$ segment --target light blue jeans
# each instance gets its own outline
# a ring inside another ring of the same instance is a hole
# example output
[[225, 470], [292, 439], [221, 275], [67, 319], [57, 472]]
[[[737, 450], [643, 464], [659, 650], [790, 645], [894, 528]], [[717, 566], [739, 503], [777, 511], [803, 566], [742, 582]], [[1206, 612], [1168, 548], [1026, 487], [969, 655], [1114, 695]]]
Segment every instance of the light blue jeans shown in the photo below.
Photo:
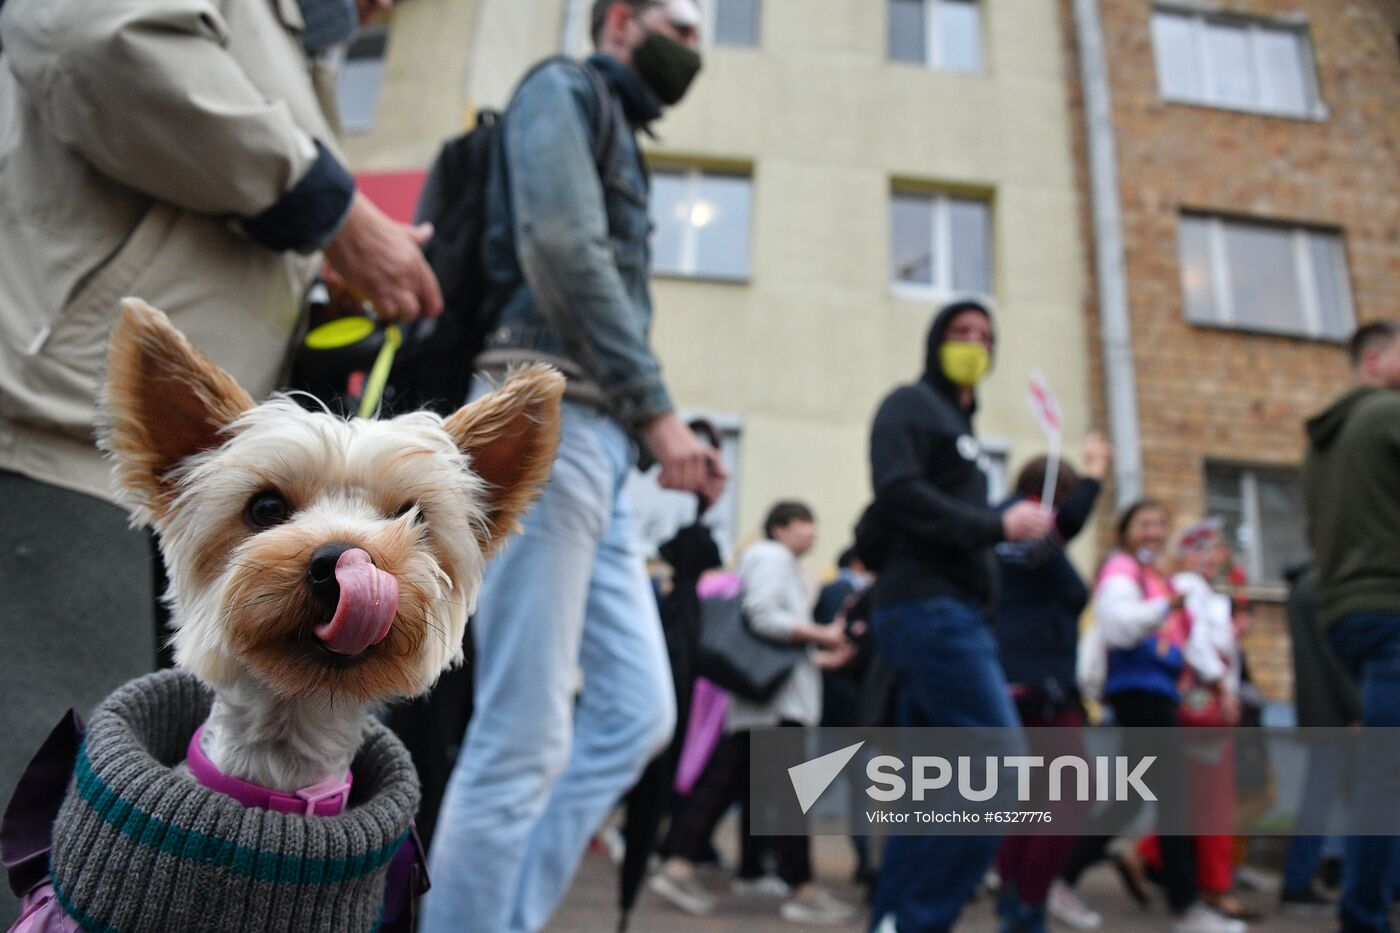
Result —
[[623, 486], [632, 465], [631, 445], [618, 422], [587, 407], [565, 402], [559, 454], [542, 496], [523, 521], [524, 529], [489, 565], [472, 630], [476, 650], [474, 710], [462, 751], [448, 785], [430, 855], [431, 890], [425, 900], [421, 933], [532, 931], [542, 929], [563, 896], [591, 836], [652, 757], [668, 743], [675, 724], [675, 703], [657, 606]]

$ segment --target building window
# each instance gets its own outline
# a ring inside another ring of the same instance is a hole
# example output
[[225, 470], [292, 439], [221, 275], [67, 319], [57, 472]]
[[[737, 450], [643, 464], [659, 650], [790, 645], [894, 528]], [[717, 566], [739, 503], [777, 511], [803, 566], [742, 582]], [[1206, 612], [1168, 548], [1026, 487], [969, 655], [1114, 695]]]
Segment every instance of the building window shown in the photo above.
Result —
[[988, 503], [994, 505], [999, 504], [1010, 492], [1010, 481], [1009, 468], [1010, 446], [1006, 441], [983, 439], [981, 443], [982, 452], [976, 463], [986, 476], [988, 493]]
[[707, 15], [708, 34], [714, 44], [721, 45], [755, 47], [759, 44], [760, 36], [759, 24], [761, 0], [712, 0], [704, 5]]
[[[659, 485], [660, 466], [654, 465], [645, 473], [633, 470], [626, 481], [625, 493], [629, 500], [647, 556], [658, 555], [660, 545], [671, 539], [678, 530], [696, 521], [697, 498], [694, 494], [665, 489]], [[740, 489], [741, 421], [735, 417], [700, 415], [717, 429], [720, 436], [720, 453], [729, 477], [721, 496], [706, 513], [703, 520], [710, 528], [725, 557], [731, 556], [739, 538], [737, 505]], [[689, 412], [682, 417], [689, 422], [695, 415]]]
[[1273, 468], [1254, 468], [1209, 462], [1206, 467], [1206, 514], [1224, 519], [1227, 541], [1244, 568], [1252, 585], [1275, 585], [1283, 583], [1285, 572], [1309, 559], [1301, 482], [1296, 470]]
[[367, 131], [372, 127], [383, 75], [385, 54], [387, 43], [387, 27], [383, 25], [371, 25], [362, 30], [353, 41], [346, 53], [338, 84], [338, 101], [341, 124], [345, 131]]
[[889, 0], [888, 13], [889, 56], [891, 60], [921, 64], [934, 68], [966, 72], [982, 71], [981, 38], [981, 12], [978, 0]]
[[1322, 116], [1324, 112], [1317, 91], [1312, 53], [1306, 29], [1196, 13], [1156, 10], [1151, 21], [1160, 93], [1166, 99], [1230, 108], [1293, 116]]
[[895, 190], [891, 202], [891, 282], [897, 290], [939, 294], [969, 293], [986, 295], [991, 293], [991, 248], [989, 203], [983, 200]]
[[751, 181], [748, 176], [692, 170], [659, 169], [653, 172], [651, 198], [654, 228], [651, 241], [653, 270], [658, 274], [739, 281], [746, 280], [749, 274], [749, 256]]
[[1186, 318], [1193, 323], [1326, 339], [1345, 339], [1354, 328], [1354, 316], [1342, 236], [1336, 233], [1303, 227], [1241, 221], [1206, 215], [1184, 214], [1179, 219], [1179, 245]]

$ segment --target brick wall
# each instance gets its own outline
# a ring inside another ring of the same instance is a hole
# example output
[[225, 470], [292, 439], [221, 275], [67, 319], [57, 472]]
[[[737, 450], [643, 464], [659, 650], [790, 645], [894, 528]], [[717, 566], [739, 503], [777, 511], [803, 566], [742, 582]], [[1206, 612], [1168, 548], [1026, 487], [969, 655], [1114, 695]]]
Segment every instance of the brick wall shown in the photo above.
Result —
[[[1138, 0], [1100, 0], [1113, 102], [1146, 491], [1170, 504], [1179, 519], [1197, 518], [1204, 508], [1205, 464], [1209, 459], [1257, 465], [1297, 465], [1304, 450], [1300, 424], [1349, 384], [1345, 353], [1337, 344], [1198, 327], [1185, 321], [1178, 259], [1177, 218], [1183, 208], [1337, 228], [1344, 233], [1350, 285], [1359, 322], [1400, 313], [1400, 0], [1228, 0], [1214, 7], [1248, 15], [1307, 18], [1322, 99], [1330, 114], [1326, 120], [1289, 119], [1165, 102], [1158, 93], [1150, 28], [1152, 4]], [[1277, 699], [1292, 695], [1286, 631], [1279, 606], [1262, 605], [1247, 645], [1260, 682]], [[1089, 296], [1096, 421], [1105, 423], [1096, 302]], [[1068, 89], [1082, 136], [1082, 107], [1077, 69]], [[1073, 47], [1073, 24], [1067, 1], [1061, 5], [1067, 42]], [[1081, 182], [1088, 205], [1087, 172], [1081, 157]]]

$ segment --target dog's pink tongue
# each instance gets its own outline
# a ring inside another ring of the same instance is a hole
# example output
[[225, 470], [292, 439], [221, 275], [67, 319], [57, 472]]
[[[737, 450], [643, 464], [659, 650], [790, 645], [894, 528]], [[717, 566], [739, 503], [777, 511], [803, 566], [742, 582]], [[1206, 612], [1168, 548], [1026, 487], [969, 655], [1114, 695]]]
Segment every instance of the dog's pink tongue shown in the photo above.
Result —
[[398, 583], [393, 575], [375, 567], [366, 551], [356, 548], [343, 552], [337, 560], [335, 574], [339, 587], [339, 600], [331, 621], [315, 628], [314, 632], [330, 650], [343, 655], [358, 655], [387, 636], [396, 612], [398, 601]]

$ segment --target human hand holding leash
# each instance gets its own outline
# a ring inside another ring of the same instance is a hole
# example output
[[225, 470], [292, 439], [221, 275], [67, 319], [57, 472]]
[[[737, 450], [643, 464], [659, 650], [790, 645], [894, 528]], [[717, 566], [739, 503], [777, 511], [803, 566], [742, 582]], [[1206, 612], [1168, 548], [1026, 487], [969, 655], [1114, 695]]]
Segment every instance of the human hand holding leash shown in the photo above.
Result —
[[360, 192], [356, 192], [346, 223], [326, 250], [326, 260], [352, 291], [373, 303], [377, 316], [386, 321], [410, 321], [422, 316], [432, 318], [442, 313], [442, 298], [439, 286], [420, 249], [433, 234], [431, 225], [405, 225], [393, 221]]

